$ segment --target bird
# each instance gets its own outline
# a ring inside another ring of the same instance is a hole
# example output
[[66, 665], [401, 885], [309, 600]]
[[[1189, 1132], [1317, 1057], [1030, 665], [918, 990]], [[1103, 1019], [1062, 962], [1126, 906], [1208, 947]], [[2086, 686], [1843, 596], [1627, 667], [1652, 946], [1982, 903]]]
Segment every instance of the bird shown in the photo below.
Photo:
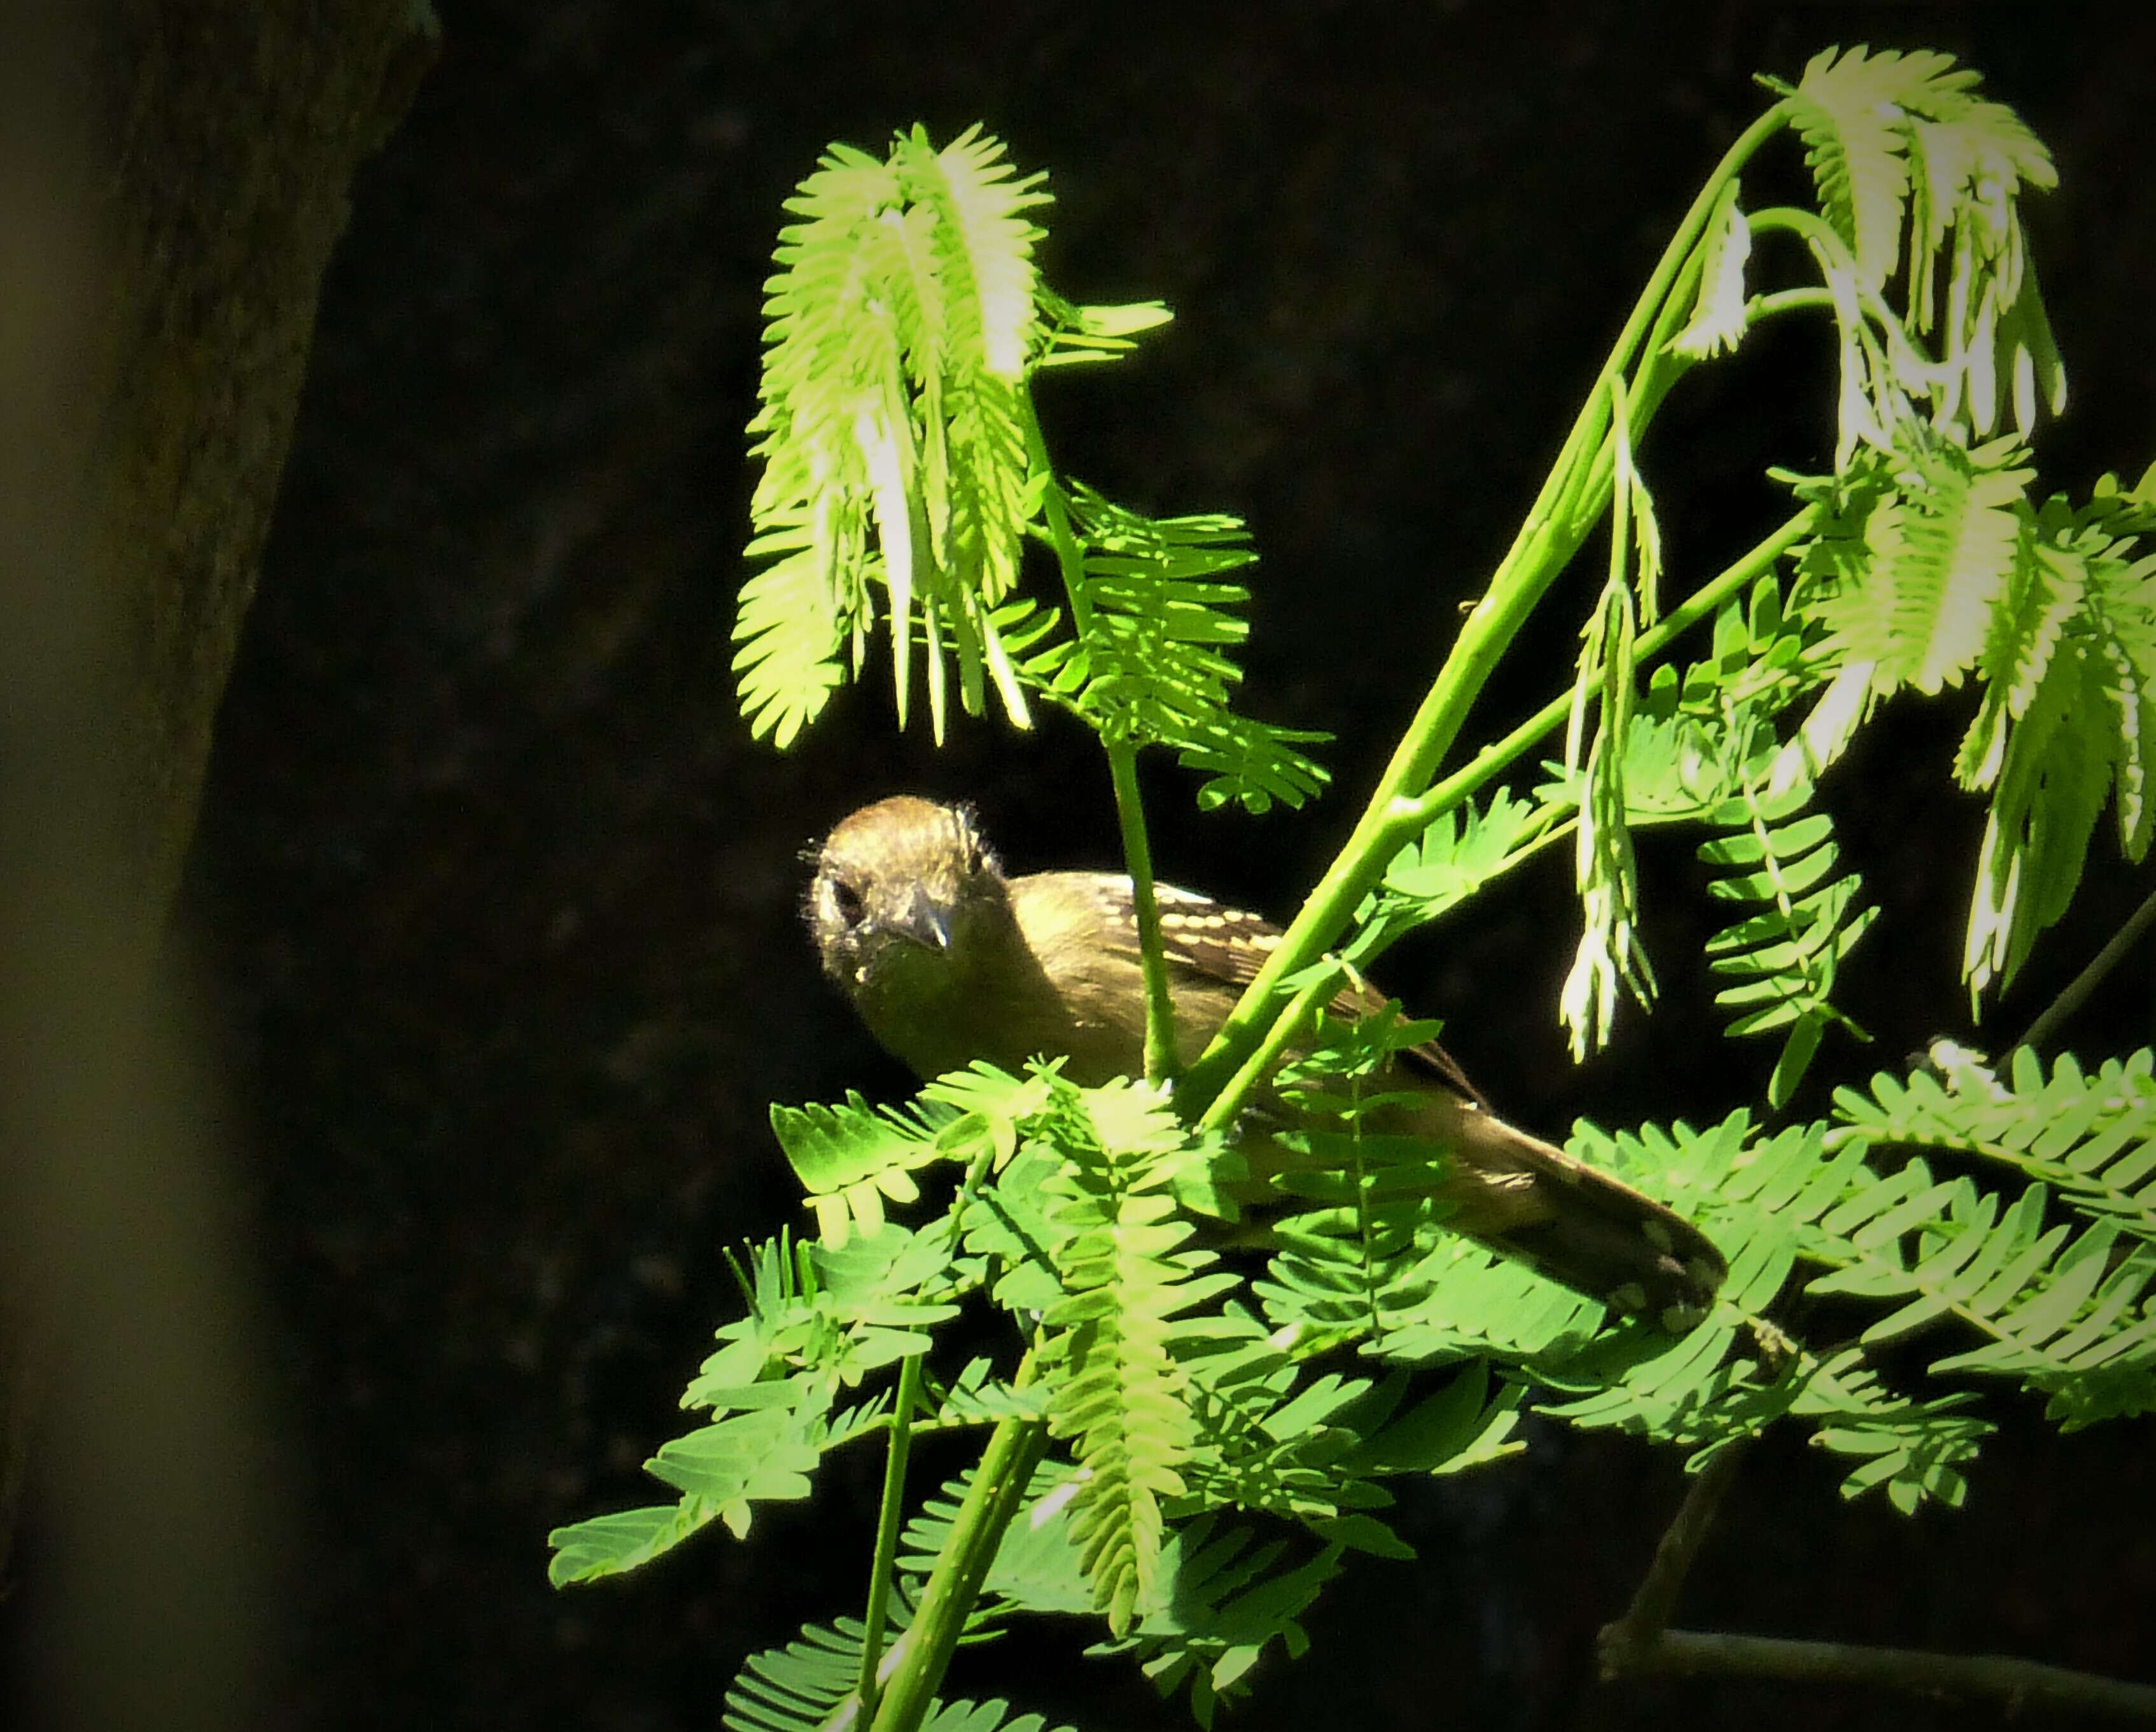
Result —
[[[1048, 871], [1009, 877], [969, 806], [899, 794], [863, 807], [839, 822], [815, 848], [803, 914], [825, 972], [849, 999], [878, 1043], [926, 1081], [982, 1060], [1016, 1074], [1033, 1058], [1061, 1058], [1063, 1075], [1085, 1087], [1142, 1074], [1146, 1013], [1139, 931], [1131, 879], [1107, 871]], [[1699, 1228], [1678, 1213], [1498, 1116], [1448, 1053], [1432, 1040], [1396, 1054], [1383, 1087], [1408, 1099], [1372, 1129], [1428, 1140], [1450, 1156], [1450, 1169], [1432, 1188], [1448, 1209], [1444, 1224], [1622, 1314], [1641, 1315], [1678, 1333], [1703, 1317], [1727, 1271], [1722, 1255]], [[1155, 887], [1180, 1066], [1199, 1058], [1281, 935], [1268, 920], [1163, 883]], [[1352, 1019], [1387, 1002], [1359, 979], [1335, 1000], [1332, 1013]], [[1253, 1109], [1258, 1136], [1295, 1111], [1276, 1092]]]

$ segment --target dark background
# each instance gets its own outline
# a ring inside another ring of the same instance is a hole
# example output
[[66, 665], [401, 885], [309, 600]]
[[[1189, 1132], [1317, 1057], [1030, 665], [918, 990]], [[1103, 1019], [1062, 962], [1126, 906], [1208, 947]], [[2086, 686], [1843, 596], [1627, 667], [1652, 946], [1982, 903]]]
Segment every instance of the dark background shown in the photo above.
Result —
[[[277, 1723], [297, 1728], [706, 1728], [742, 1655], [859, 1606], [876, 1465], [834, 1463], [814, 1506], [769, 1512], [746, 1545], [713, 1536], [625, 1582], [557, 1594], [544, 1581], [549, 1527], [655, 1495], [636, 1464], [680, 1423], [672, 1402], [734, 1300], [720, 1251], [800, 1218], [764, 1104], [905, 1088], [819, 978], [796, 922], [800, 848], [855, 802], [902, 787], [973, 797], [1016, 869], [1112, 858], [1106, 777], [1071, 727], [894, 740], [883, 687], [848, 694], [789, 756], [752, 745], [733, 709], [726, 638], [744, 530], [761, 291], [782, 198], [832, 138], [873, 149], [916, 118], [941, 141], [977, 118], [1053, 181], [1047, 275], [1075, 299], [1166, 298], [1180, 317], [1133, 363], [1042, 382], [1041, 413], [1065, 468], [1145, 508], [1243, 513], [1260, 544], [1248, 703], [1258, 715], [1334, 730], [1338, 796], [1304, 814], [1199, 818], [1172, 767], [1151, 774], [1157, 855], [1168, 875], [1281, 913], [1328, 854], [1543, 474], [1585, 384], [1700, 178], [1767, 98], [1748, 81], [1839, 41], [1942, 47], [1968, 59], [2056, 151], [2064, 185], [2031, 218], [2075, 402], [2042, 446], [2050, 482], [2073, 488], [2156, 457], [2156, 145], [2147, 115], [2156, 32], [2143, 8], [1507, 5], [1210, 8], [441, 0], [446, 48], [408, 122], [365, 174], [322, 306], [313, 373], [259, 593], [224, 713], [186, 914], [215, 968], [295, 1530], [274, 1627], [287, 1646]], [[1597, 1689], [1591, 1635], [1622, 1606], [1681, 1487], [1666, 1453], [1543, 1429], [1527, 1458], [1405, 1499], [1418, 1565], [1358, 1563], [1312, 1619], [1312, 1656], [1268, 1661], [1239, 1725], [1958, 1724], [1961, 1714], [1848, 1693], [1702, 1684]], [[1734, 1492], [1681, 1614], [1691, 1626], [1999, 1652], [2149, 1678], [2156, 1545], [2145, 1421], [2061, 1441], [2012, 1407], [1960, 1514], [1841, 1505], [1833, 1466], [1793, 1442], [1762, 1449]], [[1496, 1101], [1532, 1125], [1719, 1114], [1755, 1091], [1772, 1052], [1726, 1043], [1695, 1007], [1705, 911], [1682, 844], [1649, 851], [1650, 936], [1671, 1009], [1575, 1071], [1552, 1017], [1573, 930], [1561, 859], [1396, 958], [1390, 983], [1430, 1015]], [[1846, 839], [1887, 912], [1848, 984], [1876, 1047], [1830, 1047], [1825, 1072], [1856, 1076], [1964, 1022], [1955, 969], [1981, 812], [1943, 773], [1966, 705], [1898, 716], [1835, 780]], [[1830, 346], [1816, 324], [1775, 332], [1680, 389], [1648, 449], [1679, 591], [1775, 520], [1765, 464], [1820, 467], [1830, 448]], [[1078, 1632], [1053, 1627], [962, 1660], [953, 1694], [1000, 1693], [1094, 1727], [1184, 1724], [1120, 1662], [1081, 1662]], [[2003, 1044], [2114, 929], [2141, 891], [2100, 832], [2087, 894], [1982, 1038]], [[1584, 586], [1506, 669], [1471, 730], [1521, 715], [1564, 679]], [[2085, 1053], [2149, 1038], [2147, 952], [2067, 1032]]]

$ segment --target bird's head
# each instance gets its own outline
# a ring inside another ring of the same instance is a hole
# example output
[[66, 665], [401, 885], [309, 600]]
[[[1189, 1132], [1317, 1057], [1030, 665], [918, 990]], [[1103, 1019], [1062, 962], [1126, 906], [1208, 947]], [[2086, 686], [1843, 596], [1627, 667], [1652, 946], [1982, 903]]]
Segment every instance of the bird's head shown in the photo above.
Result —
[[863, 807], [839, 822], [816, 851], [805, 914], [825, 971], [853, 997], [911, 997], [942, 977], [962, 974], [995, 933], [1009, 926], [1012, 917], [1001, 868], [967, 808], [899, 795]]

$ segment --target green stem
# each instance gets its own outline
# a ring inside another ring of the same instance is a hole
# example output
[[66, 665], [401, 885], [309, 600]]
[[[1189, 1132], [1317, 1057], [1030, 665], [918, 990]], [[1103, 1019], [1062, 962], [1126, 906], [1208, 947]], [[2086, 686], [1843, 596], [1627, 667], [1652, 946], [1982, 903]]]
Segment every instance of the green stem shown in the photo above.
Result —
[[[1816, 526], [1820, 508], [1808, 505], [1701, 587], [1640, 637], [1635, 653], [1635, 666], [1648, 666], [1680, 635], [1748, 587]], [[1409, 836], [1419, 834], [1435, 820], [1481, 790], [1567, 720], [1573, 698], [1568, 692], [1554, 698], [1498, 740], [1483, 748], [1469, 763], [1414, 800], [1401, 803], [1398, 822]]]
[[1173, 1005], [1169, 990], [1147, 836], [1137, 776], [1135, 747], [1127, 739], [1104, 741], [1110, 765], [1127, 867], [1132, 884], [1133, 905], [1137, 924], [1146, 1002], [1144, 1071], [1147, 1081], [1158, 1083], [1173, 1077], [1177, 1064]]
[[[1046, 1441], [1045, 1420], [1013, 1417], [997, 1423], [945, 1546], [932, 1571], [911, 1627], [892, 1650], [891, 1675], [870, 1724], [871, 1732], [916, 1732], [931, 1707], [1004, 1532], [1019, 1507]], [[1014, 1381], [1021, 1388], [1031, 1381], [1034, 1362], [1029, 1354]]]
[[911, 1437], [911, 1416], [921, 1393], [922, 1355], [909, 1354], [901, 1361], [900, 1380], [888, 1432], [886, 1467], [865, 1622], [864, 1642], [858, 1689], [863, 1717], [873, 1717], [880, 1692], [879, 1672], [889, 1596], [903, 1509], [905, 1481]]
[[1045, 477], [1045, 485], [1042, 500], [1048, 541], [1055, 556], [1066, 596], [1071, 607], [1073, 630], [1081, 641], [1091, 630], [1091, 603], [1083, 582], [1082, 553], [1070, 525], [1066, 494], [1055, 474], [1046, 449], [1045, 439], [1029, 397], [1020, 395], [1019, 411], [1028, 455], [1029, 478]]
[[1214, 1099], [1199, 1121], [1201, 1129], [1224, 1131], [1260, 1079], [1268, 1073], [1319, 1005], [1333, 992], [1341, 967], [1316, 971], [1301, 987], [1227, 1086]]
[[[1176, 1068], [1173, 1020], [1148, 844], [1135, 768], [1136, 747], [1128, 739], [1112, 740], [1101, 736], [1108, 756], [1127, 865], [1132, 885], [1147, 1004], [1144, 1068], [1147, 1080], [1158, 1081], [1172, 1077]], [[1047, 538], [1055, 553], [1071, 610], [1073, 631], [1081, 643], [1091, 630], [1091, 601], [1084, 583], [1083, 555], [1070, 525], [1066, 498], [1050, 465], [1043, 435], [1028, 402], [1021, 409], [1030, 473], [1049, 477], [1043, 500]]]
[[[1567, 721], [1573, 694], [1560, 694], [1458, 771], [1414, 799], [1396, 801], [1380, 837], [1383, 863], [1447, 812], [1468, 800]], [[1681, 634], [1747, 588], [1817, 526], [1820, 507], [1806, 506], [1701, 587], [1640, 636], [1635, 648], [1635, 667], [1649, 666]], [[1206, 1105], [1199, 1121], [1209, 1128], [1224, 1128], [1239, 1115], [1250, 1092], [1287, 1043], [1307, 1009], [1300, 994]], [[1185, 1076], [1178, 1094], [1188, 1094], [1197, 1070]], [[1535, 852], [1553, 838], [1538, 838]]]
[[1747, 303], [1746, 317], [1748, 326], [1787, 312], [1814, 309], [1831, 310], [1835, 303], [1830, 291], [1823, 287], [1811, 286], [1794, 288], [1753, 296]]
[[1397, 809], [1424, 791], [1460, 730], [1469, 708], [1531, 612], [1584, 539], [1602, 498], [1594, 494], [1595, 512], [1558, 507], [1582, 495], [1580, 468], [1604, 447], [1612, 381], [1632, 366], [1651, 331], [1667, 320], [1671, 294], [1693, 255], [1722, 187], [1787, 120], [1786, 104], [1777, 104], [1757, 119], [1730, 147], [1673, 235], [1579, 413], [1563, 451], [1484, 596], [1469, 613], [1455, 645], [1424, 699], [1349, 838], [1199, 1061], [1182, 1079], [1178, 1100], [1206, 1109], [1263, 1039], [1275, 1014], [1279, 982], [1314, 962], [1346, 930], [1363, 896], [1378, 883], [1392, 855], [1414, 830], [1399, 822]]

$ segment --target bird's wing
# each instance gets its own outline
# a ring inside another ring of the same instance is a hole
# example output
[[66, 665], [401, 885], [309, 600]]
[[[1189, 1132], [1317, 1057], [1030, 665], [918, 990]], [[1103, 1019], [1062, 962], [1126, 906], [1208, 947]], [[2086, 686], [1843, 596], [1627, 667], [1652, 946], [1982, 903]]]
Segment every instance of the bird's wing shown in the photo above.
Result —
[[[1171, 965], [1240, 987], [1254, 979], [1281, 937], [1281, 930], [1263, 918], [1173, 885], [1161, 884], [1155, 886], [1165, 956]], [[1402, 1050], [1402, 1063], [1435, 1080], [1465, 1099], [1486, 1109], [1489, 1104], [1450, 1053], [1433, 1040]], [[1136, 953], [1137, 930], [1129, 879], [1116, 874], [1091, 874], [1106, 914], [1129, 935], [1129, 948]], [[1328, 1008], [1334, 1016], [1352, 1021], [1377, 1011], [1386, 1002], [1385, 996], [1358, 979], [1337, 994]]]

